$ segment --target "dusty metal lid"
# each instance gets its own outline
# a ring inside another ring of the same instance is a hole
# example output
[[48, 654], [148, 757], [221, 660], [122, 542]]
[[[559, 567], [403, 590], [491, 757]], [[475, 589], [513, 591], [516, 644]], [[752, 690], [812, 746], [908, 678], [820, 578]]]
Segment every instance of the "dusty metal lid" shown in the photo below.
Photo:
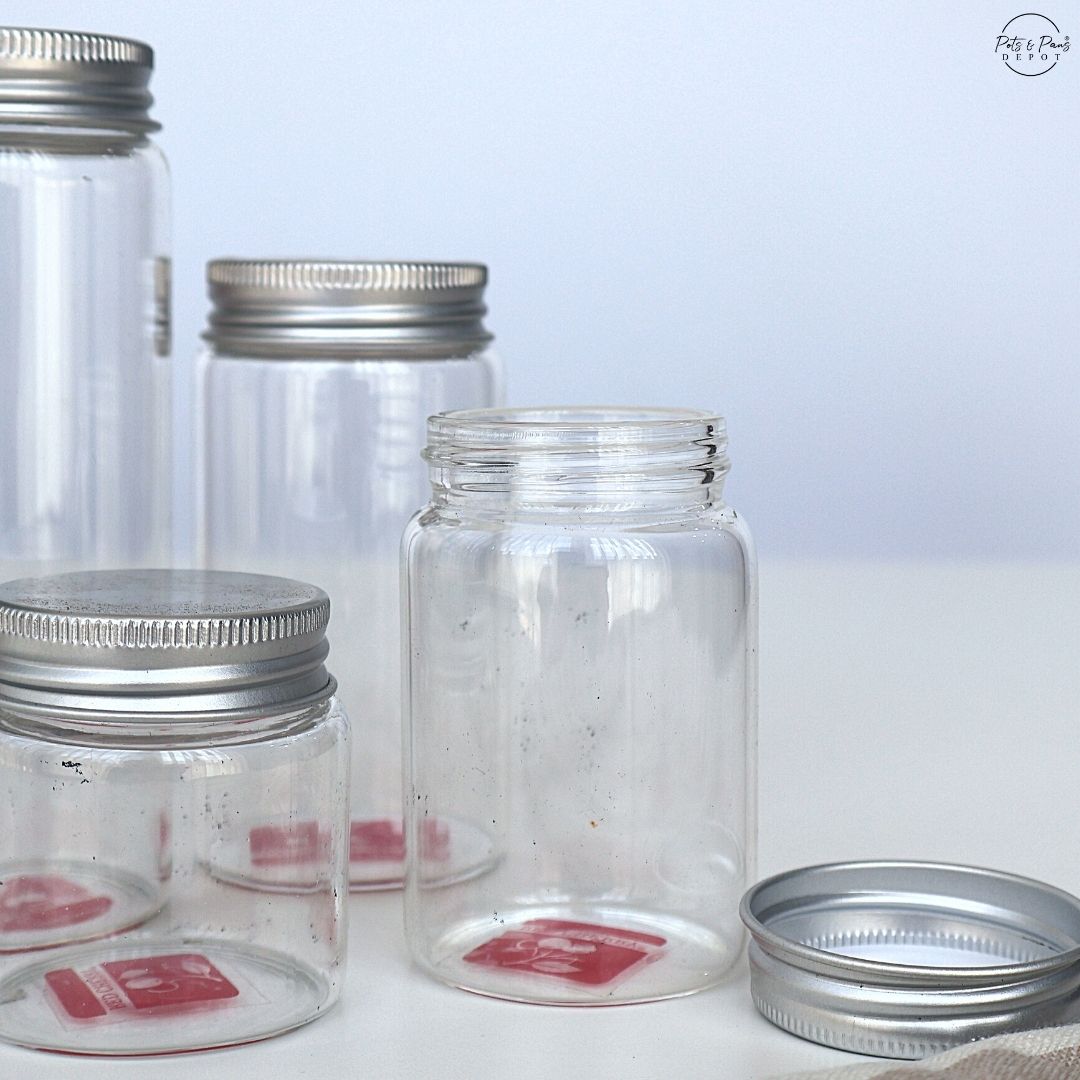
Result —
[[996, 871], [948, 864], [882, 861], [822, 865], [786, 872], [759, 883], [742, 898], [741, 915], [750, 932], [751, 993], [758, 1010], [774, 1024], [803, 1038], [845, 1050], [884, 1057], [920, 1058], [969, 1041], [1006, 1032], [1065, 1023], [1080, 1017], [1080, 899], [1040, 882]]
[[325, 635], [330, 603], [323, 590], [292, 580], [261, 575], [218, 571], [144, 569], [78, 572], [10, 581], [0, 586], [0, 704], [24, 710], [82, 712], [196, 719], [208, 713], [249, 714], [315, 703], [330, 696], [336, 687], [324, 664], [328, 649]]
[[153, 52], [149, 46], [134, 40], [97, 34], [33, 28], [0, 27], [0, 121], [6, 123], [111, 128], [137, 133], [159, 130], [160, 125], [148, 116], [153, 100], [148, 88], [153, 65]]
[[207, 267], [208, 291], [213, 304], [205, 337], [221, 353], [240, 356], [307, 357], [389, 356], [401, 358], [468, 355], [493, 339], [483, 323], [487, 267], [477, 263], [382, 262], [293, 259], [227, 259], [212, 260]]

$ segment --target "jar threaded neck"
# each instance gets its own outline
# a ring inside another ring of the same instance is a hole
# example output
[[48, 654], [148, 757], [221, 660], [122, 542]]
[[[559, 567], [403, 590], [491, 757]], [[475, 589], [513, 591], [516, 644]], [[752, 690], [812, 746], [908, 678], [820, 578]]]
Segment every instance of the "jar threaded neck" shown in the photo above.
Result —
[[465, 410], [437, 415], [429, 419], [427, 459], [436, 502], [514, 502], [520, 505], [602, 512], [679, 505], [699, 506], [719, 499], [722, 481], [728, 470], [726, 426], [722, 417], [704, 411], [657, 408], [592, 407]]

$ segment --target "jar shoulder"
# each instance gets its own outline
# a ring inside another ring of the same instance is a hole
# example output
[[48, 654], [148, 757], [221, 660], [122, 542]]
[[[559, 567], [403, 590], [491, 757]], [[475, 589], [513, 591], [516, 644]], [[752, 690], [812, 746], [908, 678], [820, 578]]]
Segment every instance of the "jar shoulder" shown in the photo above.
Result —
[[648, 559], [663, 555], [675, 557], [680, 551], [734, 555], [749, 565], [756, 561], [752, 536], [743, 516], [730, 505], [716, 503], [695, 512], [660, 518], [576, 515], [571, 519], [558, 515], [541, 518], [524, 518], [468, 516], [430, 505], [415, 515], [403, 534], [403, 552], [408, 563], [444, 554], [459, 553], [502, 558], [552, 556], [564, 552], [588, 552], [595, 560]]
[[[358, 344], [355, 353], [335, 347], [333, 351], [321, 352], [317, 342], [279, 346], [267, 351], [236, 351], [219, 347], [210, 339], [195, 352], [196, 370], [204, 377], [234, 380], [248, 378], [286, 382], [300, 380], [329, 384], [353, 379], [376, 384], [383, 382], [401, 397], [427, 382], [436, 383], [450, 399], [455, 396], [456, 380], [487, 379], [492, 386], [484, 392], [483, 401], [497, 396], [502, 377], [502, 365], [497, 356], [487, 350], [460, 355], [411, 357], [388, 350], [383, 354]], [[472, 381], [463, 384], [473, 394]]]
[[162, 183], [168, 180], [169, 166], [163, 149], [152, 139], [123, 137], [81, 132], [59, 133], [30, 129], [0, 127], [0, 169], [7, 173], [48, 178], [66, 178], [74, 175], [87, 182], [120, 173], [145, 175], [152, 181]]
[[321, 701], [296, 710], [274, 711], [233, 720], [201, 719], [196, 715], [148, 717], [125, 714], [98, 714], [20, 707], [15, 703], [0, 704], [0, 759], [8, 744], [35, 746], [58, 760], [69, 756], [72, 747], [118, 760], [120, 755], [130, 755], [135, 759], [186, 760], [190, 757], [219, 762], [233, 758], [245, 759], [265, 752], [273, 756], [286, 746], [293, 755], [317, 756], [333, 746], [347, 743], [351, 727], [345, 707], [336, 693]]

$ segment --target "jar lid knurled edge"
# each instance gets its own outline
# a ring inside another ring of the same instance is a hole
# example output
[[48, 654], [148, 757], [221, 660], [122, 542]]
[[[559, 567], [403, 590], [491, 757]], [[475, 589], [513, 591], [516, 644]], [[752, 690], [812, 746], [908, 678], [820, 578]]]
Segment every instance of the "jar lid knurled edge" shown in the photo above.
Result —
[[332, 680], [325, 667], [330, 600], [321, 589], [301, 582], [264, 575], [206, 570], [132, 570], [124, 571], [84, 571], [0, 584], [0, 700], [17, 707], [153, 713], [160, 711], [224, 712], [281, 706], [319, 694]]
[[207, 263], [207, 284], [212, 306], [203, 336], [220, 355], [277, 358], [388, 358], [419, 359], [466, 356], [486, 346], [494, 337], [483, 324], [488, 271], [482, 263], [369, 260], [304, 259], [248, 259], [229, 257]]
[[153, 50], [146, 43], [123, 37], [74, 31], [21, 27], [0, 26], [0, 122], [32, 126], [113, 129], [139, 136], [161, 128], [148, 114], [154, 100], [148, 88], [154, 62]]
[[[919, 1058], [980, 1037], [1070, 1021], [1080, 999], [1080, 898], [1033, 879], [964, 865], [904, 861], [826, 864], [798, 869], [764, 880], [746, 893], [739, 911], [750, 932], [751, 991], [756, 1007], [769, 1021], [803, 1038], [850, 1051], [886, 1057]], [[865, 954], [885, 947], [891, 951], [939, 949], [950, 964], [909, 964], [867, 958]], [[971, 956], [971, 964], [957, 964], [956, 954]]]

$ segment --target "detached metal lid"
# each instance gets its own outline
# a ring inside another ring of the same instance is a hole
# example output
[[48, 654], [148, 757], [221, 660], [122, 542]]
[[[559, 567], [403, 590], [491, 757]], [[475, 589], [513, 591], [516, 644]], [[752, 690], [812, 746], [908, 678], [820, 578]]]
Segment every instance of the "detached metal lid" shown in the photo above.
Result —
[[493, 339], [483, 324], [487, 268], [479, 263], [351, 262], [313, 260], [264, 260], [216, 259], [207, 266], [208, 291], [213, 304], [205, 337], [222, 354], [278, 357], [369, 356], [412, 358], [439, 355], [466, 355]]
[[321, 589], [295, 581], [262, 575], [216, 571], [146, 569], [80, 572], [17, 580], [0, 585], [0, 703], [34, 711], [78, 710], [82, 713], [144, 715], [148, 721], [165, 715], [180, 721], [188, 714], [248, 714], [315, 703], [332, 695], [336, 685], [323, 664], [328, 651], [325, 635], [330, 600]]
[[0, 121], [7, 123], [114, 128], [137, 133], [159, 130], [160, 125], [148, 116], [153, 99], [148, 89], [154, 54], [148, 45], [124, 38], [69, 31], [10, 27], [0, 27]]
[[1080, 899], [1031, 879], [973, 867], [917, 862], [866, 862], [816, 866], [777, 875], [753, 887], [742, 900], [741, 915], [750, 932], [751, 993], [758, 1010], [775, 1025], [809, 1040], [858, 1053], [897, 1058], [919, 1058], [983, 1037], [1080, 1019]]

